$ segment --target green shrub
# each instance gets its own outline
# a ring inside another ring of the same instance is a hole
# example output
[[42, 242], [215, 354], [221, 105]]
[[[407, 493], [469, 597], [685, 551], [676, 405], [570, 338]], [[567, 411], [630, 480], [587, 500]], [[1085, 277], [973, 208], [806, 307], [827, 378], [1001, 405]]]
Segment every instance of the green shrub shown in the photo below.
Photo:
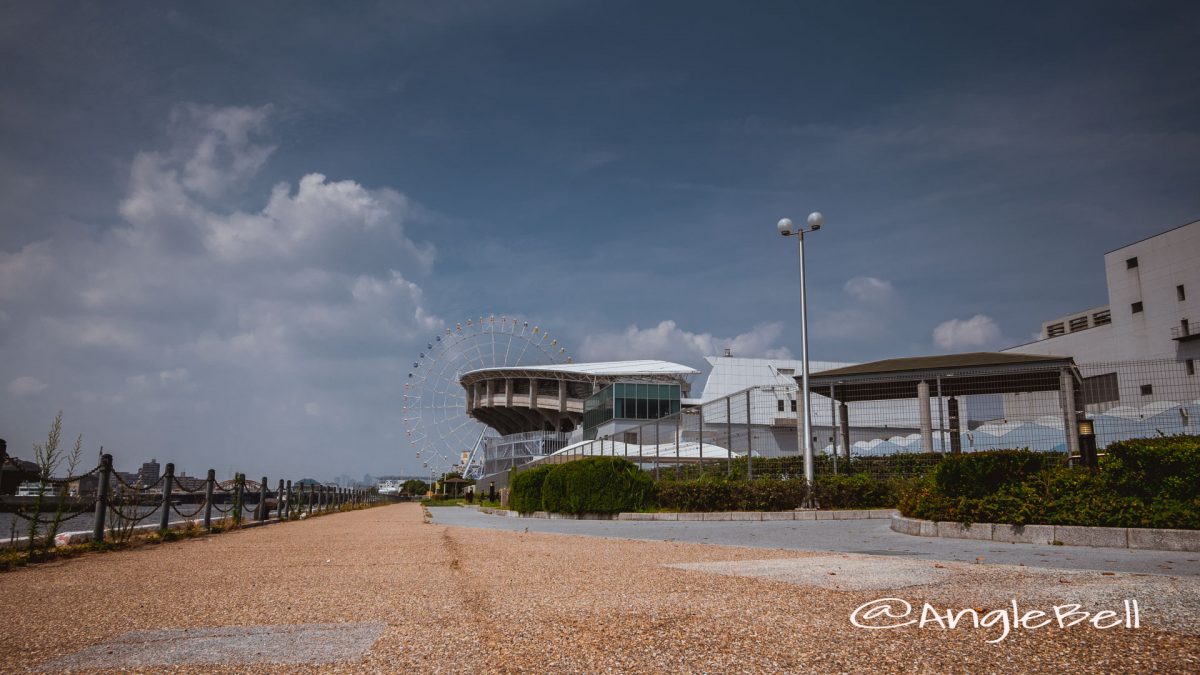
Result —
[[[1029, 452], [1009, 451], [949, 457], [932, 475], [903, 487], [898, 501], [902, 515], [924, 519], [966, 523], [979, 522], [1185, 529], [1200, 529], [1200, 436], [1176, 436], [1122, 442], [1111, 445], [1099, 471], [1065, 467], [1049, 459], [1039, 468]], [[1003, 467], [1012, 473], [1002, 474]]]
[[1046, 466], [1060, 464], [1062, 455], [1035, 452], [1027, 450], [1003, 450], [951, 455], [946, 456], [935, 468], [932, 475], [937, 489], [944, 495], [951, 497], [963, 496], [976, 498], [994, 493], [1003, 486], [1020, 483], [1030, 476], [1043, 470]]
[[542, 499], [543, 484], [546, 477], [555, 466], [549, 465], [543, 465], [516, 474], [510, 481], [509, 507], [521, 513], [529, 513], [542, 510]]
[[893, 508], [897, 505], [900, 480], [891, 478], [876, 478], [866, 474], [855, 474], [851, 475], [829, 475], [817, 477], [814, 482], [815, 498], [820, 507], [824, 509], [869, 508], [877, 507], [884, 508]]
[[613, 457], [591, 457], [557, 465], [546, 475], [542, 484], [542, 505], [545, 510], [560, 513], [581, 514], [585, 513], [608, 514], [642, 509], [652, 503], [654, 485], [649, 475], [627, 460]]
[[1181, 435], [1148, 439], [1135, 439], [1112, 444], [1105, 451], [1108, 455], [1104, 458], [1103, 471], [1113, 489], [1122, 495], [1147, 499], [1165, 498], [1185, 501], [1195, 497], [1200, 486], [1200, 436], [1185, 436]]

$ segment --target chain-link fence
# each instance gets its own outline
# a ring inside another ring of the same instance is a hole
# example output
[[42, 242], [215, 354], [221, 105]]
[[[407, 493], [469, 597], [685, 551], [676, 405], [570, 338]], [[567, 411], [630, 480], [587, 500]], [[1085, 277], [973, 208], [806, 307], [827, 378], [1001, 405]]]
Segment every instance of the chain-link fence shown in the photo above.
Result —
[[[869, 373], [857, 378], [815, 375], [810, 378], [809, 405], [816, 474], [867, 474], [878, 477], [909, 476], [926, 474], [947, 453], [1029, 448], [1063, 460], [1079, 455], [1081, 438], [1092, 434], [1101, 453], [1108, 444], [1124, 439], [1195, 432], [1200, 421], [1200, 379], [1188, 363], [1166, 360], [1074, 365], [1069, 359], [1049, 358], [1043, 361], [982, 367], [951, 366], [904, 372]], [[630, 459], [660, 479], [690, 478], [704, 475], [740, 478], [788, 478], [804, 476], [797, 397], [799, 388], [775, 385], [751, 388], [653, 420], [613, 420], [612, 431], [593, 440], [577, 440], [516, 467], [569, 461], [589, 456], [616, 456]]]

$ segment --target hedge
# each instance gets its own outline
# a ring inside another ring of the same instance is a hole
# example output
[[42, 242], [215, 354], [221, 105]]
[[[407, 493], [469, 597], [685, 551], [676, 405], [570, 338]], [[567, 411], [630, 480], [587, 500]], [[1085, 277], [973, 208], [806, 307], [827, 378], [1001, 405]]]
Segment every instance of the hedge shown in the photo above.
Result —
[[[900, 453], [876, 456], [854, 456], [848, 460], [841, 456], [835, 461], [829, 454], [819, 453], [814, 456], [814, 470], [816, 475], [848, 475], [865, 474], [885, 477], [924, 475], [933, 469], [943, 457], [940, 453]], [[664, 481], [710, 478], [717, 480], [747, 480], [747, 460], [743, 457], [727, 460], [719, 458], [701, 465], [693, 465], [680, 468], [664, 468], [659, 472]], [[753, 473], [756, 478], [772, 478], [784, 480], [804, 477], [804, 458], [800, 456], [753, 457]]]
[[[657, 502], [660, 508], [678, 511], [774, 511], [795, 509], [803, 505], [807, 485], [802, 478], [783, 480], [770, 479], [738, 480], [707, 477], [690, 481], [662, 481], [657, 486]], [[880, 479], [861, 474], [849, 476], [839, 475], [818, 476], [814, 483], [814, 495], [821, 508], [829, 509], [846, 508], [894, 508], [897, 502], [902, 479]]]
[[542, 509], [542, 495], [543, 485], [546, 477], [554, 467], [550, 465], [544, 465], [516, 474], [510, 481], [509, 507], [521, 513], [530, 513]]
[[[936, 521], [1008, 523], [1016, 525], [1043, 524], [1180, 529], [1200, 529], [1200, 436], [1174, 436], [1121, 442], [1108, 446], [1099, 471], [1055, 465], [1038, 469], [1017, 451], [975, 453], [958, 456], [940, 466], [933, 474], [903, 489], [899, 507], [902, 515]], [[1012, 469], [1013, 475], [1001, 476], [994, 473], [1000, 465]], [[983, 483], [978, 489], [960, 482], [975, 478]]]
[[541, 487], [543, 509], [550, 512], [576, 514], [592, 513], [605, 514], [640, 510], [653, 504], [654, 484], [649, 475], [627, 460], [613, 457], [591, 457], [556, 465], [547, 473]]

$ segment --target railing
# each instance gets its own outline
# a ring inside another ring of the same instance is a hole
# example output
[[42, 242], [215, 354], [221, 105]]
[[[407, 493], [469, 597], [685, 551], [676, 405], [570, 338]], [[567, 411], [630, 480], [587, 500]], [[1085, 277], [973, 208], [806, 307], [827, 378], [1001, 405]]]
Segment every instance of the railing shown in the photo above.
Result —
[[[218, 482], [211, 468], [200, 484], [176, 477], [174, 463], [167, 463], [163, 475], [149, 485], [127, 480], [114, 470], [112, 454], [103, 454], [97, 466], [80, 475], [39, 480], [39, 493], [33, 497], [0, 497], [0, 504], [12, 507], [11, 513], [15, 518], [10, 529], [9, 546], [17, 542], [17, 521], [23, 522], [22, 533], [28, 533], [28, 543], [32, 546], [38, 538], [54, 539], [63, 525], [89, 512], [93, 514], [90, 540], [125, 539], [135, 530], [152, 528], [157, 517], [157, 531], [168, 531], [172, 522], [201, 522], [206, 531], [214, 528], [214, 518], [236, 526], [248, 522], [265, 522], [272, 519], [285, 520], [381, 502], [382, 498], [373, 490], [309, 484], [293, 485], [292, 481], [279, 479], [273, 491], [266, 475], [259, 481], [248, 481], [244, 473], [235, 474], [234, 479]], [[96, 486], [94, 495], [70, 497], [69, 486], [94, 481]], [[8, 457], [4, 446], [0, 444], [0, 465], [18, 466], [15, 459]]]

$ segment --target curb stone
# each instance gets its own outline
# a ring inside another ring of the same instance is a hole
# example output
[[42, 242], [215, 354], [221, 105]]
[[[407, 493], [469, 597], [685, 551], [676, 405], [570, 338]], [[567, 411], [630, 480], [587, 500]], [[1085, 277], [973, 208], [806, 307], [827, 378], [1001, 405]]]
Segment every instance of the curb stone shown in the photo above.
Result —
[[1150, 528], [1123, 528], [1047, 525], [1029, 525], [1019, 526], [1007, 524], [977, 523], [967, 526], [957, 523], [909, 518], [896, 514], [891, 516], [890, 528], [895, 532], [915, 536], [983, 540], [1011, 543], [1052, 544], [1106, 548], [1123, 548], [1168, 551], [1200, 552], [1200, 531]]

